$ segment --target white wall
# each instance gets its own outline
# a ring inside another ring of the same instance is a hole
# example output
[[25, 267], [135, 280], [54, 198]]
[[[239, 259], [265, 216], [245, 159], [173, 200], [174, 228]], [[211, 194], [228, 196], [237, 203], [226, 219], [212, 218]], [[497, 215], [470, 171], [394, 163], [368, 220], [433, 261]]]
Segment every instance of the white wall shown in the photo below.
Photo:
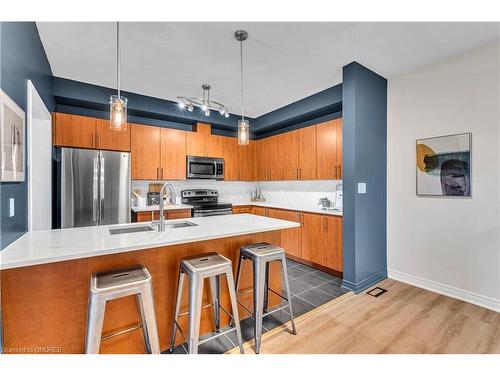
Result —
[[[500, 44], [483, 47], [421, 69], [390, 79], [388, 85], [388, 207], [387, 228], [389, 277], [398, 279], [500, 311], [500, 57]], [[415, 184], [415, 139], [472, 131], [472, 198], [416, 197]]]

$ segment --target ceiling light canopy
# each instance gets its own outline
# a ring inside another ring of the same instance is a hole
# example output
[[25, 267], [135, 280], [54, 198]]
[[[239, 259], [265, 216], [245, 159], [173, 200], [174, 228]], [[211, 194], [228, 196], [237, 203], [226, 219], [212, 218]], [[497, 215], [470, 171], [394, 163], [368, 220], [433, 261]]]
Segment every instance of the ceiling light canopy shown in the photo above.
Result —
[[110, 95], [110, 129], [118, 131], [127, 131], [127, 99], [120, 95], [120, 56], [119, 29], [119, 21], [116, 24], [116, 61], [117, 65], [116, 69], [117, 77], [117, 95]]
[[218, 111], [220, 115], [225, 117], [229, 117], [229, 111], [227, 107], [223, 104], [219, 102], [210, 99], [210, 92], [211, 86], [208, 84], [202, 84], [202, 98], [195, 97], [177, 96], [178, 103], [178, 107], [182, 110], [186, 109], [190, 112], [194, 111], [194, 107], [199, 107], [206, 117], [210, 116], [210, 110]]

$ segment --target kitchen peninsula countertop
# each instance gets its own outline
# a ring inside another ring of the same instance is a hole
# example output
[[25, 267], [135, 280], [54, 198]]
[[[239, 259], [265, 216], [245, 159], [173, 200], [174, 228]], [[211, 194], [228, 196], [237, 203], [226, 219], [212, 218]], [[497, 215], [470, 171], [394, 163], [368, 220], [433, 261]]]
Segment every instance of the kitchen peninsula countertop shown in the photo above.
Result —
[[29, 232], [0, 252], [0, 270], [58, 262], [112, 254], [208, 240], [286, 229], [301, 226], [294, 222], [248, 214], [239, 214], [208, 217], [193, 218], [177, 220], [166, 220], [170, 222], [188, 221], [198, 225], [183, 228], [167, 229], [163, 232], [153, 231], [111, 235], [108, 229], [121, 227], [142, 226], [149, 223], [138, 223], [103, 226], [97, 226], [41, 231]]

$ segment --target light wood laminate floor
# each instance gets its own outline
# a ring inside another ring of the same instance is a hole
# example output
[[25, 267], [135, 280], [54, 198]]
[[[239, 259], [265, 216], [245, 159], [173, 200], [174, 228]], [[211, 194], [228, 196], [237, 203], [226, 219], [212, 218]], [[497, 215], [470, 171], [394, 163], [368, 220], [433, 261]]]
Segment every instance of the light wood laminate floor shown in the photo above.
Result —
[[[377, 298], [363, 293], [349, 297], [310, 315], [299, 323], [297, 327], [298, 334], [294, 336], [283, 330], [279, 334], [268, 333], [262, 343], [261, 353], [275, 354], [282, 353], [304, 354], [323, 353], [500, 353], [500, 313], [483, 308], [390, 279], [377, 284], [389, 291]], [[245, 352], [252, 353], [254, 348], [248, 348]]]

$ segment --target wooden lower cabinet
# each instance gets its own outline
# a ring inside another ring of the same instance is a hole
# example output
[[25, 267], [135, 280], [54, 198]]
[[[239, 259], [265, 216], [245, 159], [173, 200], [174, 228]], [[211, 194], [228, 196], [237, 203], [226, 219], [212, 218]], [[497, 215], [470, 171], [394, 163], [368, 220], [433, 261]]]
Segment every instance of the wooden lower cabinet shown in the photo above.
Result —
[[[282, 243], [284, 248], [287, 255], [291, 255], [297, 257], [302, 258], [301, 238], [302, 236], [302, 227], [287, 229], [282, 231]], [[278, 219], [292, 221], [300, 223], [300, 212], [269, 208], [267, 216]]]
[[323, 215], [307, 213], [300, 213], [302, 225], [302, 239], [301, 244], [302, 250], [302, 254], [301, 258], [310, 262], [322, 265], [326, 265], [325, 237], [324, 224], [324, 217]]
[[[132, 216], [132, 222], [147, 222], [155, 220], [159, 220], [159, 211], [142, 211], [140, 212], [134, 212]], [[164, 214], [166, 220], [178, 219], [187, 218], [191, 218], [191, 209], [183, 209], [181, 210], [173, 210], [165, 211], [165, 216]]]
[[301, 227], [283, 230], [282, 237], [283, 245], [287, 255], [291, 256], [294, 260], [301, 261], [307, 264], [321, 267], [328, 271], [332, 269], [336, 273], [342, 273], [343, 269], [342, 250], [343, 252], [342, 235], [342, 217], [281, 209], [253, 206], [251, 212], [252, 214], [297, 222], [301, 223]]
[[232, 212], [233, 214], [237, 214], [252, 213], [252, 206], [246, 205], [244, 206], [233, 206], [232, 208]]

